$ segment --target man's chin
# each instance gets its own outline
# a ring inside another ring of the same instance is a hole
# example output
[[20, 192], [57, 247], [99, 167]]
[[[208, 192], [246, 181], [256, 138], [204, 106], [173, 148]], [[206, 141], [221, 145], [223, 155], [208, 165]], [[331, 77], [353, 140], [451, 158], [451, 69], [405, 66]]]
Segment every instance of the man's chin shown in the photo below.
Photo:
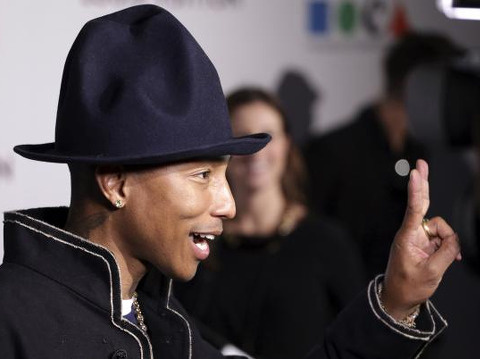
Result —
[[176, 281], [183, 282], [187, 282], [193, 279], [194, 278], [197, 271], [198, 265], [195, 266], [195, 267], [189, 270], [180, 271], [171, 273], [171, 275], [166, 275], [169, 277], [175, 280]]

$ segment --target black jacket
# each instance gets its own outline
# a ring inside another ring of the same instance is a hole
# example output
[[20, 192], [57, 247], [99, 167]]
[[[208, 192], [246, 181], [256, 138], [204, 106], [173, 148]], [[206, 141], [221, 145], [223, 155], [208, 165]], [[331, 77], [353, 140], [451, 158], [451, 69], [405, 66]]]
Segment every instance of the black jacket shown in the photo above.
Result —
[[[137, 289], [140, 304], [149, 330], [148, 337], [135, 325], [121, 318], [121, 298], [119, 269], [112, 253], [101, 247], [61, 229], [66, 221], [67, 208], [59, 209], [35, 209], [5, 214], [5, 251], [4, 262], [0, 267], [0, 358], [5, 359], [81, 359], [125, 358], [190, 359], [222, 358], [220, 354], [201, 338], [186, 313], [171, 294], [171, 281], [152, 268]], [[410, 330], [396, 324], [380, 309], [376, 292], [377, 281], [371, 282], [367, 291], [358, 297], [339, 317], [326, 335], [324, 345], [312, 352], [310, 358], [319, 359], [388, 358], [392, 359], [413, 358], [447, 325], [429, 302], [422, 311], [421, 326], [424, 330]]]

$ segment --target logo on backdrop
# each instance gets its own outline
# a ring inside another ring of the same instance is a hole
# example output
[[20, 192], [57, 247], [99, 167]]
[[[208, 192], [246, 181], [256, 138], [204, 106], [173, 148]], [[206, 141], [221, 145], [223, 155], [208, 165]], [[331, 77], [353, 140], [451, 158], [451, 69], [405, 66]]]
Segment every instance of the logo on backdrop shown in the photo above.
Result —
[[[220, 9], [229, 8], [237, 6], [243, 3], [245, 0], [154, 0], [149, 2], [163, 7], [186, 8], [190, 8], [197, 7], [195, 8]], [[109, 5], [116, 4], [124, 6], [128, 6], [133, 5], [144, 3], [144, 1], [140, 0], [82, 0], [83, 3], [87, 5]]]
[[397, 1], [387, 0], [307, 0], [307, 26], [309, 34], [315, 39], [322, 41], [343, 43], [368, 42], [379, 42], [400, 36], [409, 29], [406, 11], [403, 5]]
[[9, 180], [9, 179], [13, 178], [14, 172], [13, 157], [8, 158], [0, 156], [0, 180], [5, 179]]

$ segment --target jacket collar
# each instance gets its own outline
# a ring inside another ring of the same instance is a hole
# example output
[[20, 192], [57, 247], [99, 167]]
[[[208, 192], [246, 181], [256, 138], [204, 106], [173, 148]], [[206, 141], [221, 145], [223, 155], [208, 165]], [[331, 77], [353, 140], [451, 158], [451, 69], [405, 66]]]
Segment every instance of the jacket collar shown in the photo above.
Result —
[[[57, 208], [39, 208], [5, 213], [4, 240], [5, 249], [4, 262], [15, 263], [29, 268], [61, 284], [91, 302], [110, 312], [115, 319], [119, 321], [121, 317], [121, 293], [120, 272], [113, 253], [104, 247], [96, 244], [62, 229], [66, 222], [68, 211], [67, 206]], [[171, 280], [166, 278], [156, 270], [151, 270], [141, 283], [139, 290], [158, 301], [160, 306], [167, 306], [169, 301]]]

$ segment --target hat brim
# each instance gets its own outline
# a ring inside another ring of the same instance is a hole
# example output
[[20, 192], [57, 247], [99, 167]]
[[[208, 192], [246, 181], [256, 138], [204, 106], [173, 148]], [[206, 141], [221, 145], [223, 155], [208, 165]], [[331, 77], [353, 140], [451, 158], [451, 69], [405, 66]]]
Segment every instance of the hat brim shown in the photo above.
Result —
[[270, 141], [271, 136], [265, 133], [260, 133], [251, 135], [234, 138], [210, 146], [192, 148], [187, 150], [160, 154], [156, 153], [136, 155], [134, 154], [126, 156], [92, 155], [81, 155], [62, 153], [56, 150], [54, 143], [50, 143], [29, 145], [19, 145], [14, 147], [14, 151], [18, 154], [28, 159], [46, 162], [59, 163], [79, 163], [102, 164], [123, 164], [128, 165], [157, 164], [161, 164], [192, 159], [206, 157], [218, 157], [226, 155], [247, 155], [252, 154], [262, 149]]

